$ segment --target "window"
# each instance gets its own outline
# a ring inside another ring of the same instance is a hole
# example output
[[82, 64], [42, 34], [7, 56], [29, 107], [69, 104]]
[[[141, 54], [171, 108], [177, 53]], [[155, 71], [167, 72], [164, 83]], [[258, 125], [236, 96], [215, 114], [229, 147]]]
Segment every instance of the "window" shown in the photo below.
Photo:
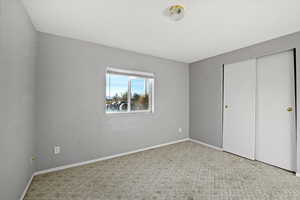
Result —
[[106, 74], [106, 113], [125, 113], [148, 112], [153, 112], [154, 86], [154, 74], [150, 73], [141, 72], [125, 70], [110, 68], [108, 68]]

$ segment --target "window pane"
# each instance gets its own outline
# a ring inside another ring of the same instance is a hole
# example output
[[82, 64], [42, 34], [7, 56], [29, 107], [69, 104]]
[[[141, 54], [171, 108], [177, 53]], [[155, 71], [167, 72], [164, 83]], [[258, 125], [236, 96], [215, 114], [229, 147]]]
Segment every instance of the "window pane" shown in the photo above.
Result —
[[131, 110], [134, 111], [144, 110], [148, 110], [150, 109], [149, 92], [149, 80], [144, 78], [135, 78], [131, 80]]
[[128, 83], [129, 77], [127, 76], [112, 74], [107, 73], [106, 78], [106, 112], [127, 112], [128, 110]]

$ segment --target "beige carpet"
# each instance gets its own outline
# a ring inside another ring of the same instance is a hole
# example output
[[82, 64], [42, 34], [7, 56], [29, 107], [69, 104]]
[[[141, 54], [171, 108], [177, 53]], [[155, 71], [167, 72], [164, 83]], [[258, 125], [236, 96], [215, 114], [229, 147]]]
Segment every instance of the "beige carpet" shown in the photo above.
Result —
[[33, 182], [25, 198], [27, 200], [175, 200], [173, 199], [182, 200], [300, 200], [300, 179], [293, 174], [283, 170], [257, 162], [241, 158], [227, 153], [221, 152], [190, 142], [183, 142], [177, 144], [105, 161], [38, 176], [34, 178]]

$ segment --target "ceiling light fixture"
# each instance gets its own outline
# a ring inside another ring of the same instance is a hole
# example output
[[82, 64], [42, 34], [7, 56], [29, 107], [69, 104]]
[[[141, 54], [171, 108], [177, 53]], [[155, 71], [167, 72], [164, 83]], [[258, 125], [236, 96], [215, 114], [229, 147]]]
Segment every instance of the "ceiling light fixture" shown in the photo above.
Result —
[[171, 20], [175, 21], [179, 21], [180, 20], [184, 17], [184, 13], [185, 9], [182, 5], [175, 5], [171, 6], [168, 10], [168, 14]]

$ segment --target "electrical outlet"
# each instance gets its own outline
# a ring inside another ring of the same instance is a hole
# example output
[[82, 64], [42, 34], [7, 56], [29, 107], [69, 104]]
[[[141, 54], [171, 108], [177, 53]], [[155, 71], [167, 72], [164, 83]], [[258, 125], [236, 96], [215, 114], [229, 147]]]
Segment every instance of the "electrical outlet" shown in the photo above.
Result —
[[182, 128], [179, 128], [178, 131], [180, 133], [182, 133]]
[[54, 146], [54, 154], [60, 154], [60, 146]]

